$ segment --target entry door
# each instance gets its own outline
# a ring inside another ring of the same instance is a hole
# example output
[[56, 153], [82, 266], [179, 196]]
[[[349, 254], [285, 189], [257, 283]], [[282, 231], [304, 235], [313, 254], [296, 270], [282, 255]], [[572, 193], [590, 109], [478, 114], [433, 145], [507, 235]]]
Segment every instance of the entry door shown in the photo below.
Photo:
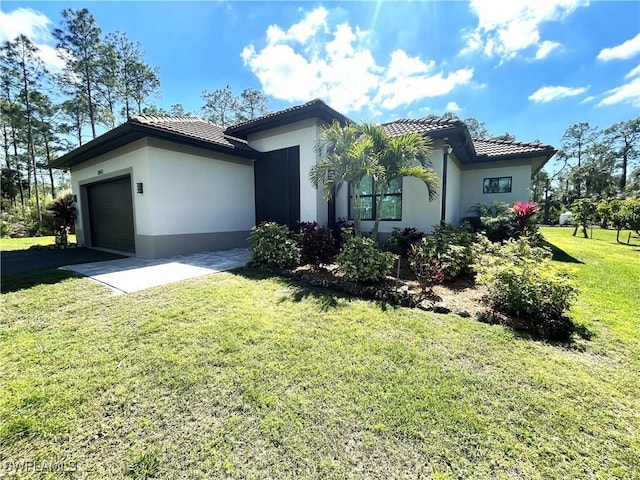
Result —
[[264, 153], [262, 157], [254, 162], [256, 202], [256, 224], [266, 221], [272, 221], [293, 227], [300, 221], [300, 161], [299, 146], [288, 148]]
[[131, 178], [127, 176], [103, 182], [92, 184], [87, 187], [88, 207], [92, 246], [96, 247], [128, 252], [135, 252], [135, 241], [131, 185]]

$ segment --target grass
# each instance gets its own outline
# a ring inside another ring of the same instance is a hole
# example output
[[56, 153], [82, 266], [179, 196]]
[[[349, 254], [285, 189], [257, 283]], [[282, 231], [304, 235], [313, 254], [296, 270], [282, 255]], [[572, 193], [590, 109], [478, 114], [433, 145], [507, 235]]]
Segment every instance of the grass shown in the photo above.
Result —
[[[23, 461], [46, 462], [65, 461], [76, 466], [81, 478], [276, 478], [280, 479], [411, 478], [532, 478], [638, 478], [640, 467], [640, 367], [637, 310], [640, 252], [611, 242], [610, 232], [594, 232], [595, 239], [574, 239], [566, 229], [544, 229], [544, 234], [566, 258], [558, 264], [572, 271], [583, 292], [571, 315], [592, 332], [592, 338], [569, 346], [535, 341], [506, 329], [455, 316], [444, 316], [341, 297], [248, 269], [213, 275], [118, 297], [88, 279], [40, 274], [49, 283], [4, 294], [1, 302], [0, 349], [0, 468]], [[30, 471], [14, 471], [16, 478], [37, 478]]]
[[[9, 238], [0, 238], [0, 251], [6, 251], [23, 250], [27, 249], [33, 245], [38, 244], [43, 246], [55, 244], [55, 236], [43, 236], [41, 237]], [[69, 235], [68, 241], [72, 243], [76, 241], [76, 235]]]

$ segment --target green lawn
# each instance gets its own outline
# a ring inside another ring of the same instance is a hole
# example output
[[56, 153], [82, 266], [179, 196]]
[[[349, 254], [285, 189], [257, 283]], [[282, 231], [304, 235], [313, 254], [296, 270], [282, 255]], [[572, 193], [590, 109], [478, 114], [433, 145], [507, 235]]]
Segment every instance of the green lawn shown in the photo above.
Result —
[[[594, 231], [595, 239], [572, 238], [570, 229], [544, 229], [544, 234], [558, 249], [559, 263], [574, 273], [583, 292], [572, 315], [592, 336], [569, 346], [535, 341], [504, 328], [454, 316], [444, 316], [341, 297], [247, 269], [210, 276], [118, 297], [100, 285], [56, 271], [38, 275], [49, 284], [20, 290], [18, 286], [34, 284], [22, 278], [6, 281], [11, 292], [2, 295], [0, 337], [0, 469], [22, 462], [60, 462], [79, 471], [75, 474], [52, 474], [50, 478], [177, 478], [288, 479], [511, 478], [515, 479], [640, 478], [640, 375], [638, 303], [640, 260], [638, 248], [615, 245], [611, 232]], [[42, 478], [22, 468], [15, 478]]]
[[[0, 251], [4, 251], [23, 250], [27, 249], [33, 245], [38, 244], [43, 246], [55, 244], [55, 236], [43, 236], [41, 237], [13, 238], [0, 238]], [[76, 235], [69, 235], [68, 241], [72, 243], [76, 241]]]

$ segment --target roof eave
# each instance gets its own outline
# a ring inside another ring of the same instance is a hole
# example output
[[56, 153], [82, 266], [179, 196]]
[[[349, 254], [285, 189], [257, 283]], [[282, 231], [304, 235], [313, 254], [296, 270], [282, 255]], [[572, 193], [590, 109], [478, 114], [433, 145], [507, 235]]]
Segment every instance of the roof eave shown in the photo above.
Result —
[[231, 148], [227, 146], [171, 132], [153, 126], [127, 122], [122, 125], [71, 151], [52, 162], [51, 167], [59, 169], [64, 169], [72, 167], [144, 137], [153, 137], [167, 140], [172, 142], [199, 147], [209, 150], [252, 159], [257, 157], [260, 153], [247, 146], [242, 148]]
[[279, 114], [264, 117], [248, 124], [228, 127], [225, 131], [226, 134], [246, 140], [251, 134], [270, 129], [279, 127], [307, 119], [316, 117], [328, 123], [337, 120], [344, 125], [354, 122], [347, 117], [323, 103], [316, 103], [304, 108], [304, 107], [297, 110], [285, 111]]

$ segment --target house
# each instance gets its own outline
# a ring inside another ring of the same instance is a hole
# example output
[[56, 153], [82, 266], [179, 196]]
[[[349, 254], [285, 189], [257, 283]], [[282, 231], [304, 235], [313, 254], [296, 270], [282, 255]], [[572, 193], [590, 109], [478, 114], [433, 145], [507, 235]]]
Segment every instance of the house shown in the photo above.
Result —
[[[320, 100], [316, 100], [226, 128], [195, 118], [138, 116], [57, 159], [52, 166], [70, 170], [73, 191], [76, 196], [78, 215], [76, 231], [78, 243], [91, 247], [130, 253], [142, 258], [148, 258], [243, 246], [252, 227], [267, 219], [289, 225], [303, 220], [331, 224], [337, 219], [350, 216], [349, 186], [340, 187], [334, 200], [327, 202], [309, 181], [309, 171], [318, 158], [313, 145], [322, 126], [336, 120], [346, 125], [350, 120]], [[400, 119], [383, 125], [392, 136], [412, 132], [428, 135], [435, 141], [431, 162], [443, 182], [439, 200], [428, 202], [425, 185], [413, 178], [402, 179], [385, 199], [380, 231], [383, 236], [395, 227], [411, 226], [426, 231], [442, 220], [456, 223], [469, 214], [469, 208], [480, 202], [528, 200], [530, 179], [556, 152], [552, 146], [542, 144], [472, 139], [466, 126], [459, 120], [414, 120]], [[373, 199], [363, 190], [363, 232], [373, 225]]]

